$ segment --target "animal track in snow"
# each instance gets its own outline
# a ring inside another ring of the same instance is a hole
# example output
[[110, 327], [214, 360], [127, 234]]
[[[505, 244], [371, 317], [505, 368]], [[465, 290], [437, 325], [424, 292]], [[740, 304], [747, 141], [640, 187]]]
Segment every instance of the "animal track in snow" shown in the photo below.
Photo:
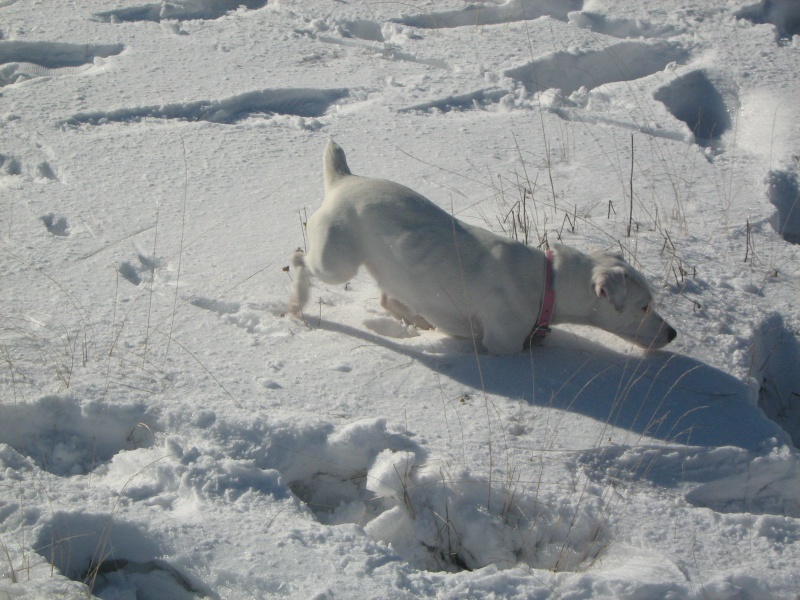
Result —
[[58, 217], [53, 213], [51, 213], [41, 216], [41, 219], [50, 234], [62, 237], [67, 237], [71, 233], [69, 224], [67, 218], [63, 216]]
[[22, 175], [22, 167], [18, 158], [11, 156], [0, 154], [0, 174], [4, 174], [8, 176], [17, 176]]
[[251, 92], [216, 101], [205, 100], [145, 107], [126, 108], [103, 112], [79, 113], [66, 121], [64, 125], [102, 125], [112, 123], [136, 123], [149, 119], [197, 121], [205, 121], [223, 124], [234, 124], [253, 116], [278, 114], [302, 117], [321, 117], [335, 103], [350, 94], [350, 90], [343, 88], [333, 89], [288, 88], [284, 89], [270, 89]]
[[[17, 157], [0, 154], [0, 176], [22, 176], [29, 170], [23, 167], [22, 161]], [[33, 178], [39, 180], [60, 181], [55, 169], [48, 161], [43, 161], [36, 166], [32, 173]]]
[[121, 451], [151, 445], [154, 441], [152, 429], [146, 424], [149, 418], [141, 406], [114, 407], [91, 404], [82, 405], [73, 399], [56, 396], [47, 396], [33, 403], [8, 405], [0, 405], [0, 440], [22, 454], [30, 457], [41, 469], [59, 476], [79, 475], [88, 473]]
[[183, 1], [160, 2], [101, 12], [94, 15], [96, 19], [105, 22], [130, 22], [147, 21], [160, 22], [164, 20], [211, 20], [220, 18], [231, 12], [243, 7], [253, 10], [266, 6], [268, 0], [181, 0]]
[[234, 302], [227, 302], [219, 300], [197, 297], [190, 300], [190, 303], [200, 308], [216, 313], [226, 321], [250, 333], [255, 333], [257, 329], [261, 324], [261, 320], [259, 316], [249, 311], [241, 312], [241, 304]]
[[718, 142], [723, 134], [732, 126], [728, 110], [722, 96], [703, 71], [697, 70], [682, 75], [655, 92], [654, 98], [664, 104], [673, 116], [687, 124], [697, 143], [702, 146], [710, 146]]
[[589, 12], [582, 11], [569, 13], [569, 23], [575, 26], [608, 36], [620, 38], [644, 38], [665, 37], [673, 33], [674, 29], [668, 25], [654, 25], [640, 19], [630, 19]]
[[[375, 22], [362, 20], [336, 22], [332, 24], [317, 20], [308, 27], [295, 29], [295, 33], [309, 36], [324, 43], [354, 48], [391, 60], [407, 62], [425, 65], [449, 71], [449, 66], [444, 60], [437, 58], [426, 58], [402, 51], [398, 45], [390, 42], [397, 36], [413, 39], [419, 38], [405, 28], [398, 24], [388, 24], [382, 27]], [[312, 55], [303, 60], [320, 60], [320, 55]], [[330, 35], [330, 32], [338, 33], [338, 36]], [[369, 42], [380, 42], [375, 44]]]
[[496, 103], [511, 93], [507, 90], [503, 89], [485, 89], [461, 95], [451, 96], [441, 99], [419, 104], [397, 110], [403, 112], [421, 111], [426, 112], [434, 109], [442, 112], [459, 111], [477, 108], [482, 108], [492, 103]]
[[233, 314], [239, 312], [241, 304], [237, 302], [228, 302], [217, 299], [213, 299], [201, 297], [196, 297], [191, 299], [190, 303], [200, 308], [218, 313], [220, 315]]
[[[281, 336], [288, 335], [285, 327], [279, 319], [285, 312], [285, 308], [277, 304], [268, 303], [261, 305], [248, 304], [244, 306], [240, 303], [202, 297], [192, 297], [189, 302], [196, 307], [216, 313], [226, 322], [236, 326], [252, 334], [256, 333], [271, 336]], [[265, 312], [271, 315], [276, 319], [264, 321], [263, 317]]]
[[37, 178], [43, 179], [47, 179], [53, 181], [60, 181], [54, 169], [50, 163], [46, 161], [37, 164], [35, 171]]
[[89, 586], [93, 594], [102, 598], [168, 598], [176, 600], [191, 600], [195, 598], [219, 597], [201, 583], [181, 572], [161, 558], [165, 550], [137, 526], [120, 520], [109, 514], [56, 512], [49, 523], [40, 530], [35, 544], [36, 552], [66, 577]]
[[161, 261], [156, 258], [148, 257], [140, 253], [137, 256], [137, 262], [129, 261], [124, 261], [118, 268], [119, 274], [125, 279], [136, 286], [140, 285], [143, 281], [152, 279], [153, 274], [161, 265]]
[[78, 73], [90, 68], [98, 61], [121, 53], [126, 47], [121, 44], [76, 44], [52, 42], [0, 41], [0, 87], [39, 77]]
[[566, 21], [570, 12], [581, 10], [583, 6], [583, 0], [513, 0], [499, 5], [471, 4], [462, 9], [435, 13], [435, 12], [404, 16], [391, 21], [423, 29], [452, 28], [466, 26], [476, 26], [500, 24], [505, 24], [511, 22], [536, 19], [544, 16], [548, 16], [561, 21]]
[[779, 42], [783, 40], [791, 40], [794, 35], [800, 35], [800, 4], [795, 0], [762, 0], [758, 3], [741, 9], [734, 15], [739, 19], [744, 19], [756, 24], [764, 24], [768, 23], [774, 25], [776, 30], [776, 36]]
[[576, 52], [552, 52], [522, 66], [507, 70], [504, 74], [521, 82], [529, 92], [535, 93], [554, 88], [561, 90], [562, 96], [568, 96], [582, 87], [592, 89], [605, 84], [639, 79], [663, 70], [669, 63], [685, 61], [689, 53], [676, 44], [664, 42], [649, 43], [624, 41], [600, 50]]

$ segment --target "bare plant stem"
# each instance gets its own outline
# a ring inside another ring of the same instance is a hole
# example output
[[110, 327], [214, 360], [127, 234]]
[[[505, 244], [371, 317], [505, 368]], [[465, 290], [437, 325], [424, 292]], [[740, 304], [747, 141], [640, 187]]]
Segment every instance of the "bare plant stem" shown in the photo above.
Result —
[[182, 257], [184, 245], [185, 232], [186, 210], [188, 191], [188, 164], [186, 154], [185, 142], [182, 136], [180, 138], [181, 142], [184, 166], [184, 179], [183, 200], [180, 243], [179, 248], [178, 263], [175, 287], [175, 292], [170, 324], [170, 330], [168, 335], [163, 364], [166, 365], [168, 355], [173, 333], [175, 316], [177, 309], [181, 269], [182, 265]]
[[630, 197], [629, 216], [629, 220], [627, 228], [627, 237], [631, 236], [632, 223], [633, 203], [633, 182], [634, 160], [634, 137], [631, 133], [631, 158], [630, 181]]
[[144, 346], [142, 358], [142, 368], [145, 368], [148, 350], [148, 346], [152, 308], [153, 290], [156, 266], [156, 255], [158, 235], [158, 227], [160, 212], [160, 202], [157, 206], [156, 223], [155, 228], [153, 248], [153, 253], [151, 259], [151, 278], [149, 288], [149, 297]]

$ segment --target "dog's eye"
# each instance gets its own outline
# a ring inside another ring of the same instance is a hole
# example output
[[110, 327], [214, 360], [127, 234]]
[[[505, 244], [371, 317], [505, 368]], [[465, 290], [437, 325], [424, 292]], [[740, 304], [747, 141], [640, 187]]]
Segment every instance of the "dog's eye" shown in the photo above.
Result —
[[651, 306], [651, 304], [648, 304], [642, 307], [642, 311], [646, 313], [647, 312], [650, 310]]

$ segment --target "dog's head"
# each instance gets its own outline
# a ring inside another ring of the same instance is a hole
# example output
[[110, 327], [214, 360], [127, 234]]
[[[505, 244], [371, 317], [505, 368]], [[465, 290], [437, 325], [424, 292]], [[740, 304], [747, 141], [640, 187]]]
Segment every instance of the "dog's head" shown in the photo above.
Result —
[[613, 333], [646, 349], [656, 349], [664, 346], [676, 338], [677, 332], [653, 309], [653, 298], [646, 280], [636, 269], [623, 260], [621, 255], [599, 252], [592, 255], [595, 260], [591, 281], [596, 298], [590, 319], [593, 325]]

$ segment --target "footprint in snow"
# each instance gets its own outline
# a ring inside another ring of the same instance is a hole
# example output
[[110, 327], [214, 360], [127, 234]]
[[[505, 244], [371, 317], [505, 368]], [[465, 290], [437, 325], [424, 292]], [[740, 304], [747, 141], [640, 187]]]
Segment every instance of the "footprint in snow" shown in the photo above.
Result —
[[56, 236], [65, 237], [70, 235], [71, 231], [69, 223], [66, 217], [62, 216], [58, 217], [53, 213], [49, 213], [40, 217], [49, 233]]
[[139, 286], [145, 279], [150, 280], [155, 270], [161, 266], [161, 261], [158, 259], [154, 259], [138, 253], [137, 261], [125, 261], [119, 265], [118, 270], [119, 274], [125, 279], [134, 285]]

